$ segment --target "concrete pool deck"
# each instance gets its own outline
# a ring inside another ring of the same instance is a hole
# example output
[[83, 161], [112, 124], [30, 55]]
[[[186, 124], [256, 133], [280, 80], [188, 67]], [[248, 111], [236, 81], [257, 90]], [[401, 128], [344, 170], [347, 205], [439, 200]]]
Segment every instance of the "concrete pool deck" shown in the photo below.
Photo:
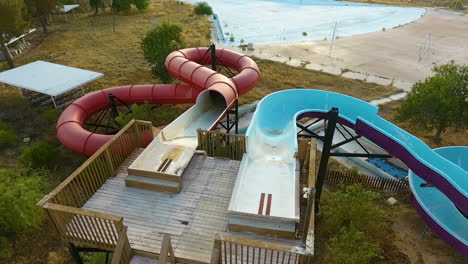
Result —
[[[303, 66], [310, 69], [322, 71], [337, 75], [365, 80], [371, 82], [376, 81], [382, 81], [384, 85], [389, 83], [398, 88], [408, 91], [413, 83], [431, 75], [433, 64], [443, 64], [452, 60], [460, 64], [468, 64], [468, 15], [450, 11], [433, 8], [428, 8], [426, 14], [418, 20], [402, 26], [381, 31], [340, 38], [334, 40], [332, 51], [330, 57], [330, 40], [310, 41], [284, 44], [254, 45], [255, 50], [243, 53], [261, 58], [281, 61], [294, 66]], [[240, 52], [239, 48], [225, 47]]]

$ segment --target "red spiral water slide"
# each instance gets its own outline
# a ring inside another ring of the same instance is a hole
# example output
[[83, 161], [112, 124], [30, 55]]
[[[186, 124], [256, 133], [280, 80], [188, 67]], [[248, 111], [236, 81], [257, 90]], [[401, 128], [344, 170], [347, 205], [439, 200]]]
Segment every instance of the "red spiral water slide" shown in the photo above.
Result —
[[255, 86], [260, 77], [259, 69], [255, 62], [247, 56], [232, 51], [221, 49], [216, 49], [216, 57], [223, 65], [237, 70], [238, 74], [233, 77], [229, 78], [202, 65], [211, 64], [211, 53], [208, 48], [191, 48], [173, 52], [166, 58], [165, 66], [173, 76], [184, 82], [180, 84], [129, 85], [105, 89], [88, 94], [77, 100], [66, 108], [59, 118], [56, 129], [57, 138], [69, 149], [79, 154], [90, 156], [113, 136], [93, 133], [84, 128], [85, 121], [93, 114], [106, 108], [109, 102], [108, 95], [112, 94], [126, 103], [133, 104], [142, 104], [146, 102], [153, 104], [171, 104], [194, 103], [201, 92], [207, 90], [217, 92], [223, 96], [226, 101], [227, 108], [223, 115], [235, 102], [239, 95], [245, 94]]

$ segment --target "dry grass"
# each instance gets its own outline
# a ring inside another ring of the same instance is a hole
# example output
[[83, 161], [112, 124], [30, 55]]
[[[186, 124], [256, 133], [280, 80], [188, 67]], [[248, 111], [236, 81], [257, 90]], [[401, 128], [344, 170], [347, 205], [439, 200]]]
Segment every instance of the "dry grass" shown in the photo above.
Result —
[[43, 60], [104, 73], [104, 77], [90, 84], [93, 89], [100, 89], [120, 85], [154, 83], [160, 82], [152, 77], [149, 66], [144, 59], [140, 46], [141, 40], [151, 25], [152, 20], [156, 17], [156, 23], [166, 22], [177, 23], [183, 27], [184, 37], [188, 46], [209, 46], [210, 21], [206, 17], [193, 16], [193, 6], [186, 4], [181, 5], [174, 1], [163, 1], [159, 0], [151, 3], [149, 10], [142, 12], [132, 10], [130, 14], [124, 14], [116, 16], [116, 32], [112, 33], [112, 14], [100, 14], [92, 18], [87, 14], [79, 14], [77, 18], [71, 18], [68, 23], [60, 22], [53, 25], [49, 36], [42, 38], [42, 32], [36, 33], [39, 44], [17, 59], [18, 65], [25, 64], [37, 60]]
[[315, 71], [300, 67], [295, 67], [282, 63], [254, 58], [260, 69], [261, 75], [261, 79], [256, 88], [255, 88], [239, 99], [241, 103], [249, 103], [260, 99], [270, 93], [285, 89], [300, 88], [307, 88], [331, 91], [350, 95], [367, 101], [389, 95], [398, 92], [399, 90], [390, 86], [383, 86], [364, 82], [357, 80], [353, 80]]
[[442, 138], [440, 142], [436, 142], [433, 137], [436, 131], [425, 131], [419, 128], [412, 125], [408, 122], [399, 122], [395, 120], [395, 114], [397, 109], [402, 101], [394, 101], [389, 103], [385, 104], [380, 107], [379, 115], [395, 124], [401, 128], [416, 136], [422, 140], [431, 147], [434, 148], [446, 146], [462, 146], [467, 145], [468, 141], [468, 131], [460, 129], [461, 130], [455, 131], [454, 129], [450, 128], [442, 134]]

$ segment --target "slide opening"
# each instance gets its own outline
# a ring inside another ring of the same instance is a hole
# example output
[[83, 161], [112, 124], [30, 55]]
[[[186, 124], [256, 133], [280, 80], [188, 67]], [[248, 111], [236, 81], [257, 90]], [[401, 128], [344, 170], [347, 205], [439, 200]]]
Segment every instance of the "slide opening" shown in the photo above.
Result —
[[196, 104], [201, 106], [203, 110], [213, 107], [214, 108], [223, 110], [227, 108], [227, 104], [226, 100], [223, 95], [219, 92], [215, 90], [205, 90], [197, 97], [197, 101]]

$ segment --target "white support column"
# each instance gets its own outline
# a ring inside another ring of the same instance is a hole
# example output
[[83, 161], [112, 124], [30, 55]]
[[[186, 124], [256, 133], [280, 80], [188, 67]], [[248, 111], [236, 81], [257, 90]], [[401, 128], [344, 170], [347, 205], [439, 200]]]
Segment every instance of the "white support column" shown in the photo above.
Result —
[[58, 109], [57, 105], [53, 96], [51, 96], [52, 101], [54, 105], [55, 109]]

